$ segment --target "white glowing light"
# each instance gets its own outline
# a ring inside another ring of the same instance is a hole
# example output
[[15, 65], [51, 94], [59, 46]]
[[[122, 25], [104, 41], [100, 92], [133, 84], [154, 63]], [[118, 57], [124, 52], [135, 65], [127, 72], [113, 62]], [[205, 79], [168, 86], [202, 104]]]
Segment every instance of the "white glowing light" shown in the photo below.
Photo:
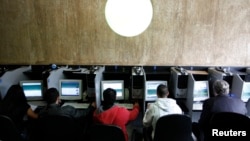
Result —
[[147, 29], [151, 22], [153, 15], [153, 10], [151, 0], [108, 0], [106, 4], [105, 11], [105, 16], [108, 24], [113, 31], [120, 35], [128, 37], [136, 36], [140, 34]]

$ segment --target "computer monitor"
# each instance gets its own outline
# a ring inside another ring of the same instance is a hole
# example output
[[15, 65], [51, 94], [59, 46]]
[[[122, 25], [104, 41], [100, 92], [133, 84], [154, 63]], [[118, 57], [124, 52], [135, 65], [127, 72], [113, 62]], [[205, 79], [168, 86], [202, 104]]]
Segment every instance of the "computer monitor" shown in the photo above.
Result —
[[78, 79], [62, 79], [60, 80], [59, 81], [59, 87], [60, 99], [64, 100], [68, 100], [72, 101], [77, 100], [82, 100], [82, 80]]
[[245, 82], [243, 85], [243, 90], [242, 91], [241, 98], [243, 102], [247, 102], [250, 97], [250, 82]]
[[124, 100], [124, 80], [102, 80], [101, 83], [101, 98], [103, 102], [103, 91], [108, 88], [111, 88], [116, 90], [116, 100]]
[[22, 87], [27, 100], [29, 101], [38, 100], [43, 100], [43, 81], [41, 80], [24, 80], [19, 82], [21, 87]]
[[145, 86], [145, 101], [155, 101], [157, 98], [157, 87], [161, 84], [167, 85], [167, 81], [146, 81]]
[[194, 85], [193, 94], [193, 101], [198, 102], [203, 101], [208, 98], [209, 98], [209, 85], [208, 81], [195, 81]]

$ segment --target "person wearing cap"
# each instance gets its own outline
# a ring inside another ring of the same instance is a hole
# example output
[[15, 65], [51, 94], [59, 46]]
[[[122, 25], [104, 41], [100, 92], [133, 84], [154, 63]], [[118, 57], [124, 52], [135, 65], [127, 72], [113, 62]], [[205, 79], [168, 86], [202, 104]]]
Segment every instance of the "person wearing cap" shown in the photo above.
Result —
[[215, 113], [222, 112], [233, 112], [245, 115], [247, 114], [247, 110], [245, 104], [241, 99], [237, 98], [233, 98], [229, 96], [229, 83], [224, 80], [217, 80], [213, 83], [213, 87], [214, 97], [210, 97], [209, 99], [205, 100], [203, 104], [203, 108], [198, 123], [199, 128], [201, 132], [201, 137], [199, 138], [203, 138], [203, 134], [204, 130], [208, 128], [208, 124], [212, 115]]

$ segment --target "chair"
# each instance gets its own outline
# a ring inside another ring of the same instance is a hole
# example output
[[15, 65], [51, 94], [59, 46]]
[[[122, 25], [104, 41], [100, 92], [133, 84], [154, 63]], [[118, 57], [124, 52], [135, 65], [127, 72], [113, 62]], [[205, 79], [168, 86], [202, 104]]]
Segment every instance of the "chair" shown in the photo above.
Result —
[[90, 128], [89, 135], [89, 140], [92, 141], [125, 141], [125, 137], [121, 128], [115, 125], [99, 124], [95, 124]]
[[16, 127], [16, 126], [12, 120], [12, 119], [7, 116], [3, 115], [0, 115], [0, 140], [5, 141], [22, 141], [24, 140]]
[[68, 141], [70, 140], [77, 141], [81, 139], [83, 134], [82, 128], [79, 127], [73, 118], [66, 116], [58, 115], [54, 115], [52, 116], [46, 116], [38, 119], [34, 125], [34, 131], [32, 132], [31, 139], [29, 140], [36, 141], [44, 141], [53, 140]]
[[172, 114], [170, 115], [166, 115], [159, 118], [156, 124], [153, 141], [158, 141], [194, 141], [194, 139], [192, 137], [192, 122], [190, 117], [186, 115], [178, 114]]
[[[215, 113], [211, 118], [209, 125], [209, 129], [205, 134], [205, 141], [209, 141], [217, 139], [221, 139], [223, 138], [220, 136], [216, 136], [215, 133], [213, 137], [213, 131], [231, 131], [229, 130], [236, 131], [246, 131], [246, 133], [250, 133], [250, 121], [249, 117], [246, 116], [238, 113], [228, 112], [218, 112], [220, 113]], [[241, 141], [247, 140], [249, 141], [250, 139], [249, 140], [250, 135], [245, 136], [241, 137], [238, 134], [237, 137], [234, 139], [237, 139]], [[225, 136], [223, 137], [224, 139], [225, 137]], [[230, 137], [231, 136], [227, 137], [230, 138]]]

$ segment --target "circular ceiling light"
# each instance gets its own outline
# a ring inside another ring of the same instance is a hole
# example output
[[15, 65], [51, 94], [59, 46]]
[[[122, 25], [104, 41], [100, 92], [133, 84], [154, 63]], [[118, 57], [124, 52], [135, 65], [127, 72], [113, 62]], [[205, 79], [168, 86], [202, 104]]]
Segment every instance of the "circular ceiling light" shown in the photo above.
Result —
[[151, 0], [107, 0], [106, 6], [105, 9], [105, 16], [108, 24], [113, 31], [122, 36], [130, 37], [139, 35], [140, 34], [147, 29], [147, 28], [150, 24], [153, 16], [153, 10]]

